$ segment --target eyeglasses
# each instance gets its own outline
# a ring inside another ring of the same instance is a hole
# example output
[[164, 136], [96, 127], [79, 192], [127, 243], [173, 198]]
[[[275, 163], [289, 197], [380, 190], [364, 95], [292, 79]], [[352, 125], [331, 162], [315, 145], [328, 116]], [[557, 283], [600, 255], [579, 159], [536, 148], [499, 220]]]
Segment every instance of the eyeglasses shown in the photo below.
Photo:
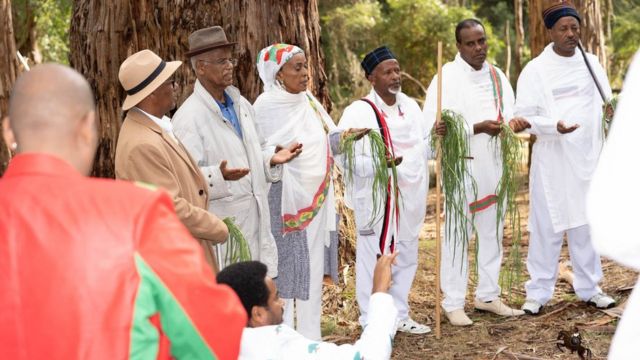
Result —
[[238, 62], [238, 58], [218, 58], [220, 59], [211, 60], [201, 59], [199, 60], [206, 63], [210, 63], [215, 65], [222, 66], [226, 64], [227, 62], [233, 64], [231, 65], [236, 66]]

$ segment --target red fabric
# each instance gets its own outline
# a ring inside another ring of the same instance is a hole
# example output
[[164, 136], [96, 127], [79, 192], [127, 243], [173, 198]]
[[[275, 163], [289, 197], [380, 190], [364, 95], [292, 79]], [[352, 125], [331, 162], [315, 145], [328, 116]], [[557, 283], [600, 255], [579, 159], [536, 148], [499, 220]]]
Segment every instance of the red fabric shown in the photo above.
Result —
[[24, 154], [15, 156], [0, 183], [0, 359], [128, 359], [134, 302], [139, 281], [134, 261], [134, 252], [138, 252], [173, 292], [204, 338], [220, 359], [235, 359], [238, 355], [241, 332], [246, 322], [246, 314], [235, 294], [227, 287], [217, 285], [211, 271], [206, 265], [201, 248], [175, 216], [171, 199], [164, 193], [145, 190], [126, 182], [83, 177], [64, 161], [48, 155]]

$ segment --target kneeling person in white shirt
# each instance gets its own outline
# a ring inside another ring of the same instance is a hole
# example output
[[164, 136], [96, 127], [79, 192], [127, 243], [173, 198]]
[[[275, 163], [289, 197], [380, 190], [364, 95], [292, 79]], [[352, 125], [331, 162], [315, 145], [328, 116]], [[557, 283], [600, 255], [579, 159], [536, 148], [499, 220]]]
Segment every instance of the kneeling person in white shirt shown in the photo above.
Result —
[[266, 265], [256, 261], [236, 263], [225, 268], [217, 276], [218, 283], [229, 285], [240, 298], [248, 316], [247, 326], [243, 332], [239, 359], [355, 359], [389, 359], [392, 351], [392, 340], [396, 331], [396, 320], [398, 312], [388, 291], [391, 284], [391, 267], [398, 253], [384, 255], [379, 258], [374, 271], [372, 295], [369, 305], [369, 322], [358, 341], [354, 344], [337, 345], [332, 343], [315, 341], [308, 339], [283, 323], [283, 301], [280, 299], [273, 279], [267, 275]]

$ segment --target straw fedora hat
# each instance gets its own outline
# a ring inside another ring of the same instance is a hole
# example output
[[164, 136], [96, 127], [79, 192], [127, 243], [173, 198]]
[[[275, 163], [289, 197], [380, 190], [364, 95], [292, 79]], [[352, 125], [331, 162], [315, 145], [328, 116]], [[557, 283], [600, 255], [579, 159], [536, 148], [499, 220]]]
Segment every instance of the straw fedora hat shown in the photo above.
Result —
[[124, 111], [128, 110], [139, 103], [148, 96], [161, 85], [178, 69], [182, 62], [178, 61], [165, 62], [160, 57], [150, 50], [146, 49], [129, 56], [120, 67], [118, 76], [119, 80], [127, 95], [122, 107]]
[[224, 30], [219, 26], [212, 26], [214, 27], [204, 28], [196, 31], [191, 34], [188, 39], [189, 43], [189, 51], [186, 52], [187, 57], [192, 57], [220, 47], [233, 46], [237, 43], [235, 42], [229, 42], [226, 37]]

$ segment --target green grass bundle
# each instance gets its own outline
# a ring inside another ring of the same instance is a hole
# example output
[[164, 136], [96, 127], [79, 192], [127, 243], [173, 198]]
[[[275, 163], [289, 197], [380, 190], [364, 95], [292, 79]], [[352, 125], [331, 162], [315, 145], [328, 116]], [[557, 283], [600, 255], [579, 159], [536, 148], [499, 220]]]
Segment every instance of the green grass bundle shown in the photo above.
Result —
[[461, 115], [449, 110], [443, 110], [441, 120], [445, 123], [447, 130], [446, 137], [432, 136], [431, 147], [437, 151], [438, 141], [440, 142], [442, 187], [445, 199], [445, 230], [447, 234], [447, 241], [454, 239], [460, 243], [455, 245], [462, 245], [462, 253], [468, 251], [470, 236], [468, 226], [473, 224], [473, 219], [467, 216], [468, 202], [466, 184], [470, 183], [474, 192], [477, 192], [475, 182], [470, 175], [467, 159], [470, 153], [469, 138], [465, 126], [465, 120]]
[[[390, 180], [391, 182], [392, 194], [399, 204], [401, 194], [398, 186], [396, 165], [393, 161], [387, 162], [387, 149], [381, 134], [377, 131], [372, 130], [361, 139], [363, 148], [368, 144], [371, 156], [371, 160], [373, 171], [372, 193], [373, 207], [368, 226], [374, 225], [383, 215]], [[346, 183], [352, 183], [353, 179], [353, 174], [356, 165], [355, 154], [356, 135], [349, 135], [342, 140], [340, 146], [344, 159], [344, 165], [343, 176]], [[369, 141], [364, 141], [366, 136]], [[389, 169], [392, 173], [389, 177]]]
[[225, 248], [224, 265], [227, 266], [239, 262], [251, 260], [251, 253], [247, 242], [241, 231], [234, 222], [233, 218], [229, 217], [222, 220], [226, 225], [228, 229], [229, 235]]
[[506, 283], [509, 289], [511, 289], [511, 284], [519, 283], [522, 267], [522, 262], [520, 254], [520, 245], [522, 236], [521, 229], [521, 219], [517, 203], [517, 196], [521, 183], [521, 179], [519, 176], [520, 169], [524, 156], [522, 142], [512, 130], [507, 123], [503, 122], [500, 134], [493, 139], [499, 143], [496, 148], [502, 161], [502, 175], [496, 188], [497, 203], [496, 230], [498, 236], [502, 223], [503, 215], [505, 222], [511, 231], [512, 237], [512, 242], [506, 269], [502, 276], [506, 278]]

